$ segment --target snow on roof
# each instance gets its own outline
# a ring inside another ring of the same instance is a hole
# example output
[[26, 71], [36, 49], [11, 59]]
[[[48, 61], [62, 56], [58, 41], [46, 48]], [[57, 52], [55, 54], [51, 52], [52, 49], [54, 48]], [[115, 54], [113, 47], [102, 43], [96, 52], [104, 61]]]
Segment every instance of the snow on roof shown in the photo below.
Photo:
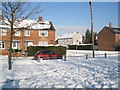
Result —
[[[52, 26], [51, 25], [49, 21], [44, 21], [30, 20], [24, 20], [22, 21], [16, 21], [14, 25], [14, 28], [25, 28], [29, 26], [29, 29], [48, 29]], [[10, 28], [10, 26], [6, 25], [0, 25], [1, 28]], [[4, 21], [7, 23], [8, 23], [8, 21]]]
[[73, 38], [74, 35], [78, 33], [79, 32], [70, 32], [72, 33], [67, 33], [59, 36], [58, 39], [69, 38]]

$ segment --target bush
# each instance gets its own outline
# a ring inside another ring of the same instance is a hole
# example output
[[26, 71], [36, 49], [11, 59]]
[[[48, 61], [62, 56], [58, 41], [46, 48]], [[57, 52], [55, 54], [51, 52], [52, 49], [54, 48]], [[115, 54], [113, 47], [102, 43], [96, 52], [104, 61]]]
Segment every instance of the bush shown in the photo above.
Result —
[[28, 56], [34, 56], [37, 51], [42, 50], [48, 50], [58, 54], [65, 55], [66, 53], [66, 47], [60, 46], [30, 46], [26, 48], [28, 49], [27, 50]]
[[[77, 50], [92, 50], [92, 45], [77, 45]], [[68, 48], [70, 50], [76, 50], [76, 45], [69, 45]]]

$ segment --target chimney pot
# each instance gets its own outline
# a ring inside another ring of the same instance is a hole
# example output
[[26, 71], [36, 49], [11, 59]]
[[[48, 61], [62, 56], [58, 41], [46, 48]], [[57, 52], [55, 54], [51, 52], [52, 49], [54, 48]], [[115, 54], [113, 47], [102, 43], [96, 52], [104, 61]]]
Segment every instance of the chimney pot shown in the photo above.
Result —
[[42, 21], [42, 17], [38, 17], [38, 20], [41, 21]]
[[112, 27], [112, 23], [109, 23], [109, 27]]

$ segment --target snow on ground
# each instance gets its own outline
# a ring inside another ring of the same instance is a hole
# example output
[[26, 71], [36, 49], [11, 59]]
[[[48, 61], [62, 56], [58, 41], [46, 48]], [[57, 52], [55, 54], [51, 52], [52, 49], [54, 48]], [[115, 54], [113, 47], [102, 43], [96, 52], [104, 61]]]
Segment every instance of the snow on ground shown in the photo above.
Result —
[[[1, 59], [0, 66], [1, 67], [0, 70], [1, 75], [0, 78], [0, 88], [118, 88], [118, 55], [117, 53], [119, 52], [111, 52], [105, 51], [107, 52], [99, 51], [94, 52], [97, 54], [95, 58], [92, 58], [90, 54], [93, 52], [91, 51], [74, 51], [71, 50], [67, 51], [67, 61], [62, 60], [64, 59], [54, 60], [46, 60], [39, 62], [32, 60], [32, 57], [14, 57], [13, 60], [12, 66], [12, 70], [9, 71], [8, 68], [8, 63], [7, 61], [8, 57], [6, 56], [0, 56], [0, 61]], [[102, 54], [106, 53], [110, 55], [107, 55], [107, 58], [104, 58], [104, 55], [101, 55], [102, 52]], [[86, 59], [84, 55], [89, 54], [89, 59]]]

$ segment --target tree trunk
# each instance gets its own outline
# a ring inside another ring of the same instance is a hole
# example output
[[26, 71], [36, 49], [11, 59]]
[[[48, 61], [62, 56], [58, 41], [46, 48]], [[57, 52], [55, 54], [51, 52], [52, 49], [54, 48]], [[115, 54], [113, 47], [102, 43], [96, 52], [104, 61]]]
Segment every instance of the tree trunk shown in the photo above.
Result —
[[8, 60], [9, 58], [8, 62], [9, 66], [9, 70], [13, 69], [12, 68], [11, 57], [12, 59], [12, 32], [11, 30], [10, 39], [10, 44], [9, 53]]
[[12, 55], [12, 47], [13, 35], [13, 29], [14, 31], [13, 27], [13, 23], [11, 23], [11, 29], [10, 38], [10, 42], [9, 53], [8, 60], [9, 70], [13, 69], [12, 68], [12, 61], [11, 63]]

